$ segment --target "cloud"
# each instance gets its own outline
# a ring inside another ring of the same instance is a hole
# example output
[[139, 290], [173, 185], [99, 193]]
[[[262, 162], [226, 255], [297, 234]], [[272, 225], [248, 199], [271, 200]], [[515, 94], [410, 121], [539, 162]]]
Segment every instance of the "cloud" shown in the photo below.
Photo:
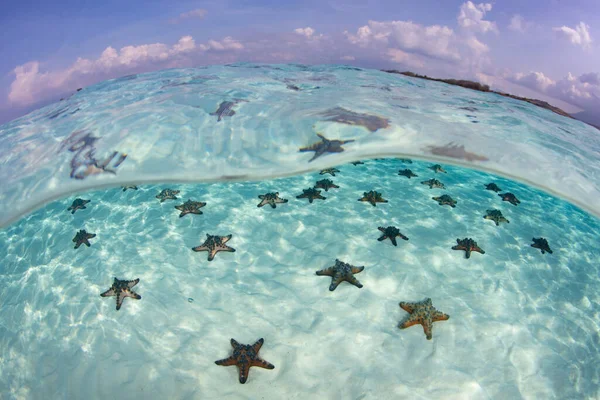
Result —
[[187, 19], [196, 18], [201, 19], [205, 17], [208, 12], [204, 9], [196, 9], [183, 13], [181, 13], [177, 18], [173, 18], [169, 21], [172, 23], [177, 23], [182, 22], [182, 21]]
[[509, 29], [514, 31], [524, 33], [527, 28], [529, 24], [521, 15], [517, 14], [515, 14], [511, 19], [507, 29]]
[[528, 73], [517, 73], [507, 77], [507, 80], [567, 102], [587, 110], [600, 109], [600, 73], [586, 73], [577, 77], [568, 72], [566, 77], [556, 81], [546, 76], [541, 72], [530, 72]]
[[410, 67], [417, 68], [422, 68], [424, 65], [423, 61], [416, 55], [407, 53], [399, 49], [391, 48], [387, 50], [387, 54], [390, 60], [398, 63], [406, 65]]
[[456, 45], [456, 38], [453, 30], [447, 27], [437, 25], [425, 26], [408, 21], [396, 21], [382, 22], [369, 20], [367, 25], [358, 28], [356, 35], [346, 31], [344, 32], [349, 42], [362, 48], [376, 46], [388, 46], [405, 51], [411, 51], [424, 54], [434, 58], [446, 60], [456, 61], [460, 60], [460, 55]]
[[475, 32], [480, 32], [485, 33], [489, 31], [498, 33], [498, 29], [495, 22], [488, 21], [483, 19], [486, 13], [492, 10], [492, 4], [486, 3], [475, 4], [469, 1], [461, 5], [458, 17], [457, 17], [459, 26], [465, 29]]
[[302, 36], [306, 37], [308, 39], [320, 39], [324, 37], [324, 35], [323, 34], [315, 35], [315, 31], [314, 29], [310, 27], [305, 27], [307, 28], [298, 28], [294, 30], [295, 33]]
[[243, 45], [229, 36], [220, 41], [210, 40], [205, 44], [197, 45], [191, 36], [182, 36], [178, 42], [171, 46], [162, 43], [146, 44], [135, 46], [126, 46], [118, 50], [108, 46], [97, 59], [78, 58], [72, 65], [65, 69], [53, 71], [40, 71], [40, 61], [34, 61], [18, 66], [14, 70], [15, 78], [10, 87], [8, 99], [11, 104], [17, 106], [27, 106], [60, 93], [116, 76], [133, 71], [138, 72], [152, 69], [181, 66], [193, 55], [200, 53], [205, 54], [238, 51], [244, 49]]
[[575, 28], [571, 28], [566, 26], [552, 28], [561, 37], [568, 39], [572, 44], [580, 46], [585, 49], [590, 48], [592, 41], [591, 36], [589, 32], [589, 25], [585, 24], [584, 22], [580, 22]]

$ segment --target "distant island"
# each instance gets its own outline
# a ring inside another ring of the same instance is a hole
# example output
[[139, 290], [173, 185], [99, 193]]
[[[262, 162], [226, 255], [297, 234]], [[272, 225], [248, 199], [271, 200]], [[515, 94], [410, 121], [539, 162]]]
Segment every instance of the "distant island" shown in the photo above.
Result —
[[[557, 114], [570, 118], [579, 120], [563, 110], [557, 107], [550, 105], [548, 102], [537, 99], [526, 98], [502, 92], [491, 90], [489, 86], [478, 82], [468, 80], [442, 79], [434, 78], [414, 73], [409, 71], [387, 70], [381, 70], [384, 72], [404, 75], [411, 77], [441, 82], [483, 92], [488, 92], [530, 103], [539, 107], [547, 109]], [[590, 123], [583, 121], [583, 122], [600, 130], [600, 127]]]

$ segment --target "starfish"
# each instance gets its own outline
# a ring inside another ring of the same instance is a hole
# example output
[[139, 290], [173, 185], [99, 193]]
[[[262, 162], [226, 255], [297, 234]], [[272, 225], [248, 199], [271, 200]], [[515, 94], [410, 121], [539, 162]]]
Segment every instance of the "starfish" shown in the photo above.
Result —
[[181, 212], [179, 216], [180, 218], [188, 214], [195, 214], [199, 215], [204, 213], [199, 209], [207, 204], [205, 202], [201, 202], [193, 201], [189, 198], [186, 202], [180, 205], [173, 207]]
[[320, 175], [323, 175], [328, 173], [332, 175], [333, 176], [335, 176], [335, 172], [336, 173], [341, 171], [336, 168], [328, 168], [320, 171]]
[[139, 282], [139, 278], [132, 280], [120, 280], [115, 277], [111, 288], [100, 295], [102, 297], [116, 296], [116, 308], [117, 312], [121, 307], [125, 297], [129, 297], [140, 300], [141, 296], [130, 289], [133, 287]]
[[331, 180], [327, 179], [322, 179], [324, 180], [317, 181], [314, 187], [315, 188], [319, 188], [324, 189], [327, 193], [329, 188], [339, 188], [339, 186], [334, 184]]
[[470, 238], [466, 238], [464, 239], [456, 239], [457, 243], [457, 245], [453, 246], [452, 249], [455, 250], [464, 250], [466, 253], [466, 258], [469, 259], [472, 251], [478, 252], [485, 255], [485, 251], [478, 247], [477, 242], [473, 240]]
[[364, 164], [364, 162], [360, 161], [354, 161], [350, 163], [354, 165], [354, 166], [362, 164]]
[[448, 320], [450, 316], [437, 310], [432, 304], [431, 298], [428, 298], [423, 301], [411, 303], [409, 302], [400, 302], [399, 306], [411, 315], [403, 322], [399, 326], [400, 329], [404, 329], [417, 324], [422, 324], [427, 340], [432, 340], [432, 328], [433, 322]]
[[204, 243], [191, 249], [196, 252], [208, 251], [208, 261], [212, 261], [217, 253], [220, 251], [235, 252], [235, 249], [225, 245], [231, 238], [233, 236], [230, 234], [226, 236], [219, 236], [207, 234], [207, 238]]
[[507, 201], [512, 204], [516, 206], [519, 204], [520, 204], [520, 202], [516, 197], [515, 195], [509, 192], [502, 194], [498, 194], [502, 199], [503, 201]]
[[70, 211], [73, 215], [78, 209], [86, 209], [86, 204], [90, 202], [92, 200], [85, 200], [78, 198], [73, 201], [73, 202], [71, 206], [66, 210]]
[[339, 107], [335, 107], [320, 114], [327, 117], [326, 121], [331, 121], [356, 126], [363, 126], [371, 132], [375, 132], [377, 129], [389, 127], [389, 119], [367, 114], [359, 113]]
[[232, 100], [234, 101], [225, 101], [221, 102], [216, 111], [208, 114], [214, 116], [218, 116], [217, 122], [221, 121], [225, 116], [230, 117], [236, 114], [232, 107], [241, 102], [247, 102], [247, 100], [237, 99]]
[[281, 203], [287, 203], [288, 201], [287, 199], [283, 199], [278, 196], [279, 192], [274, 192], [276, 193], [267, 193], [263, 195], [259, 195], [258, 198], [262, 200], [261, 201], [257, 206], [258, 207], [262, 207], [267, 204], [271, 205], [272, 208], [276, 208], [276, 204]]
[[373, 206], [375, 207], [377, 202], [378, 203], [387, 203], [388, 201], [382, 198], [382, 197], [381, 193], [371, 190], [371, 191], [363, 193], [363, 197], [357, 200], [359, 201], [368, 202]]
[[295, 197], [299, 199], [304, 198], [308, 198], [310, 204], [311, 203], [312, 203], [314, 199], [320, 199], [324, 200], [327, 198], [320, 195], [321, 191], [314, 188], [311, 188], [307, 189], [303, 189], [303, 194], [297, 196]]
[[446, 195], [446, 194], [438, 197], [432, 197], [433, 200], [437, 201], [440, 206], [447, 205], [455, 209], [457, 201], [453, 199], [448, 195]]
[[434, 188], [438, 188], [445, 189], [445, 185], [436, 179], [431, 179], [429, 180], [420, 182], [422, 183], [421, 184], [427, 185], [431, 188], [430, 189]]
[[490, 184], [486, 184], [485, 187], [486, 190], [490, 190], [496, 192], [500, 192], [501, 190], [500, 186], [499, 188], [495, 183], [488, 183]]
[[448, 172], [444, 170], [441, 165], [437, 164], [434, 165], [429, 167], [429, 169], [430, 169], [437, 173], [440, 172], [446, 173]]
[[495, 222], [496, 226], [499, 226], [500, 222], [504, 222], [509, 223], [510, 221], [505, 218], [502, 214], [501, 211], [494, 209], [493, 209], [485, 211], [488, 213], [482, 218], [486, 219], [491, 220]]
[[534, 238], [531, 240], [535, 243], [531, 244], [531, 248], [532, 247], [540, 249], [542, 254], [548, 253], [552, 254], [553, 252], [550, 248], [548, 243], [546, 239], [541, 237], [539, 238]]
[[405, 169], [403, 170], [399, 170], [398, 175], [404, 176], [410, 179], [412, 177], [417, 177], [418, 175], [412, 172], [413, 171], [409, 169]]
[[161, 203], [168, 199], [174, 199], [172, 200], [178, 199], [176, 195], [181, 192], [178, 190], [164, 189], [155, 197], [159, 199]]
[[123, 192], [124, 192], [128, 189], [138, 190], [138, 187], [135, 185], [124, 185], [123, 187], [122, 185]]
[[239, 381], [242, 385], [247, 381], [250, 367], [259, 367], [267, 369], [275, 369], [274, 365], [258, 357], [258, 353], [264, 342], [264, 339], [262, 338], [252, 345], [245, 345], [239, 344], [233, 337], [230, 342], [234, 350], [232, 355], [225, 359], [215, 361], [215, 364], [223, 366], [230, 366], [234, 365], [238, 367], [239, 375]]
[[404, 240], [409, 240], [409, 238], [404, 235], [400, 232], [398, 228], [391, 226], [389, 226], [385, 228], [383, 227], [378, 227], [378, 231], [379, 229], [383, 234], [382, 236], [378, 238], [378, 241], [382, 241], [389, 238], [394, 246], [397, 246], [396, 237], [399, 237]]
[[321, 134], [317, 133], [317, 137], [321, 138], [321, 142], [315, 143], [307, 147], [301, 148], [298, 150], [301, 152], [314, 151], [315, 153], [309, 161], [310, 162], [314, 160], [322, 155], [326, 153], [337, 153], [345, 151], [341, 146], [347, 143], [354, 142], [354, 140], [347, 140], [343, 141], [339, 140], [330, 140], [326, 138]]
[[339, 284], [343, 281], [346, 281], [354, 285], [359, 288], [362, 288], [363, 286], [353, 275], [361, 272], [364, 270], [364, 266], [356, 267], [336, 259], [334, 266], [318, 271], [316, 271], [316, 275], [322, 276], [324, 275], [332, 277], [332, 282], [329, 288], [330, 291], [334, 291]]
[[96, 237], [96, 234], [91, 234], [86, 232], [86, 230], [79, 230], [75, 236], [72, 241], [76, 243], [74, 248], [77, 249], [79, 248], [81, 244], [85, 244], [88, 247], [90, 247], [90, 243], [89, 243], [88, 239]]

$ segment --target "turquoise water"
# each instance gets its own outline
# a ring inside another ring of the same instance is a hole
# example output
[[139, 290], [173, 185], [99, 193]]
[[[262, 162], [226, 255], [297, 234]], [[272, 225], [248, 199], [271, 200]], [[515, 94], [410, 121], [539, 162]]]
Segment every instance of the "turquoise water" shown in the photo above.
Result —
[[[505, 147], [515, 133], [491, 118], [496, 102], [484, 113], [484, 95], [445, 86], [388, 75], [376, 78], [454, 96], [454, 103], [475, 101], [479, 123], [466, 122], [454, 105], [430, 121], [385, 114], [383, 98], [378, 105], [380, 118], [389, 118], [389, 127], [378, 126], [382, 119], [362, 117], [360, 126], [327, 120], [328, 115], [312, 116], [317, 130], [285, 134], [274, 127], [293, 126], [294, 118], [264, 113], [263, 120], [248, 119], [249, 114], [263, 115], [262, 107], [252, 108], [252, 95], [232, 107], [237, 112], [218, 121], [215, 112], [223, 100], [244, 96], [243, 90], [206, 102], [206, 107], [185, 107], [166, 91], [163, 103], [154, 103], [122, 85], [140, 84], [142, 93], [158, 75], [151, 74], [87, 88], [66, 101], [79, 103], [80, 112], [55, 116], [47, 108], [2, 128], [9, 139], [27, 149], [11, 153], [14, 163], [4, 162], [0, 175], [12, 177], [8, 184], [22, 189], [20, 196], [2, 187], [5, 222], [60, 193], [78, 192], [45, 204], [0, 231], [0, 250], [4, 256], [0, 276], [0, 385], [4, 399], [109, 397], [119, 390], [121, 398], [471, 398], [595, 398], [599, 397], [599, 220], [572, 204], [514, 180], [441, 162], [446, 173], [432, 171], [433, 161], [363, 158], [364, 164], [350, 165], [362, 153], [426, 154], [420, 136], [407, 133], [417, 125], [447, 122], [450, 136], [468, 126], [463, 134], [465, 149], [489, 160], [445, 159], [486, 169], [497, 160], [506, 175], [516, 174], [528, 180], [527, 159], [503, 164], [530, 152], [526, 141], [510, 154]], [[251, 367], [247, 384], [240, 385], [237, 368], [214, 365], [232, 354], [231, 338], [248, 345], [265, 338], [259, 355], [276, 367], [272, 370]], [[398, 329], [409, 316], [398, 304], [428, 299], [450, 319], [433, 323], [432, 339], [428, 341], [420, 325]], [[579, 129], [580, 124], [512, 101], [497, 106], [523, 108], [514, 129], [535, 132], [529, 122]], [[597, 169], [592, 159], [578, 160], [595, 146], [572, 147], [559, 166], [555, 158], [547, 163], [573, 178]], [[336, 259], [365, 269], [355, 275], [363, 288], [344, 282], [330, 292], [331, 278], [314, 274], [335, 264]], [[308, 163], [313, 154], [297, 151], [318, 141], [316, 131], [331, 139], [356, 140], [343, 145], [344, 152], [324, 155]], [[212, 78], [189, 84], [191, 72], [167, 71], [160, 74], [187, 83], [162, 89], [185, 88], [186, 94], [201, 99], [217, 89], [203, 86]], [[101, 297], [115, 279], [141, 279], [133, 289], [142, 299], [125, 298], [118, 312], [115, 297]], [[211, 262], [206, 252], [191, 251], [206, 240], [206, 234], [232, 237], [227, 243], [236, 252], [219, 252]], [[507, 141], [493, 140], [500, 153], [470, 144], [483, 125], [497, 133], [506, 131]], [[330, 179], [339, 187], [320, 192], [326, 200], [296, 198], [321, 179]], [[181, 215], [175, 207], [190, 199], [206, 203], [200, 215]], [[457, 239], [473, 238], [486, 254], [451, 250]], [[492, 181], [522, 202], [515, 207], [484, 187]], [[260, 208], [258, 196], [275, 191], [289, 202]], [[341, 107], [366, 114], [348, 98], [325, 102], [320, 110]], [[308, 71], [307, 82], [319, 76], [347, 85], [333, 69]], [[378, 240], [386, 226], [395, 226], [410, 240]], [[389, 202], [373, 205], [357, 200], [373, 189]], [[482, 217], [491, 209], [498, 209], [510, 222], [497, 225]], [[75, 250], [73, 239], [80, 228], [97, 235]], [[179, 190], [178, 199], [161, 202], [155, 197], [165, 188]], [[547, 238], [552, 255], [531, 247], [532, 238]], [[440, 205], [431, 198], [447, 194], [457, 201], [455, 208]], [[97, 167], [115, 151], [128, 157], [110, 159], [112, 173]], [[77, 197], [91, 201], [72, 215], [67, 209]], [[281, 71], [281, 92], [323, 98], [289, 88]], [[431, 132], [434, 147], [451, 141], [440, 132]], [[78, 131], [86, 129], [99, 139], [89, 146]], [[431, 189], [421, 181], [438, 178], [446, 187]], [[223, 177], [243, 174], [252, 178], [229, 183]], [[318, 174], [321, 168], [338, 167], [336, 176]], [[124, 97], [137, 112], [132, 113], [114, 99]], [[119, 183], [138, 183], [138, 190], [123, 191]], [[557, 139], [547, 145], [560, 153], [564, 143]], [[419, 176], [409, 179], [397, 173], [407, 168]], [[176, 183], [172, 180], [223, 180], [201, 183]], [[573, 143], [593, 134], [583, 128]], [[46, 141], [46, 146], [25, 146], [27, 141]], [[255, 68], [242, 67], [240, 81]], [[412, 88], [407, 95], [423, 97], [427, 96]], [[599, 181], [589, 180], [593, 193]], [[169, 114], [163, 107], [177, 103]], [[388, 144], [378, 151], [378, 139]], [[97, 97], [89, 101], [86, 89]], [[145, 120], [138, 112], [147, 107]]]

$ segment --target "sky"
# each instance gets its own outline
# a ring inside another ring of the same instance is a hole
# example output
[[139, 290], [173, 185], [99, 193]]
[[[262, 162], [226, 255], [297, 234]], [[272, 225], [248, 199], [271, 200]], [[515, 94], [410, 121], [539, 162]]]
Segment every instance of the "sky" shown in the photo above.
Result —
[[600, 0], [501, 0], [485, 3], [467, 1], [343, 0], [258, 0], [183, 1], [147, 0], [59, 1], [21, 0], [0, 2], [0, 106], [0, 123], [6, 122], [96, 82], [129, 74], [169, 68], [240, 62], [326, 64], [345, 64], [369, 68], [408, 70], [437, 77], [472, 79], [488, 84], [494, 89], [545, 100], [568, 111], [600, 115]]

